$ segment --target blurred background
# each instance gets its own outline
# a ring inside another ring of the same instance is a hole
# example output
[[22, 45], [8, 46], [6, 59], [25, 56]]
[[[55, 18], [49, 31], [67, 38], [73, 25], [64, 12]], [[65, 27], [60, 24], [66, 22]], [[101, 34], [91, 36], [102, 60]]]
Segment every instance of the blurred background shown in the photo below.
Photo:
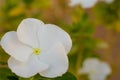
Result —
[[[0, 0], [0, 39], [6, 32], [11, 31], [15, 31], [22, 20], [29, 17], [36, 18], [41, 20], [46, 23], [56, 24], [57, 25], [69, 33], [72, 39], [73, 43], [72, 49], [71, 50], [68, 56], [69, 56], [70, 65], [69, 68], [69, 72], [73, 73], [78, 79], [79, 80], [88, 80], [86, 75], [82, 76], [78, 74], [78, 71], [82, 65], [83, 61], [88, 58], [95, 57], [110, 64], [112, 70], [112, 74], [108, 76], [107, 80], [119, 80], [120, 78], [120, 0], [114, 0], [113, 2], [109, 3], [104, 2], [104, 0], [99, 0], [94, 6], [85, 8], [80, 4], [72, 5], [71, 7], [71, 0]], [[7, 65], [7, 61], [9, 57], [4, 51], [0, 46], [0, 80], [9, 80], [5, 77], [12, 74], [12, 72], [8, 69]]]

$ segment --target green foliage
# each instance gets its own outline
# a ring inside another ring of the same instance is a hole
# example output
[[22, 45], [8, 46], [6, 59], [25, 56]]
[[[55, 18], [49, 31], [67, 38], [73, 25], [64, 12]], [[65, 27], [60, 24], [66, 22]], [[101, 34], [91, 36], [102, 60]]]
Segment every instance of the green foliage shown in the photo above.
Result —
[[[15, 75], [10, 71], [10, 69], [3, 67], [3, 68], [0, 68], [0, 80], [17, 80], [16, 77], [14, 77]], [[13, 79], [14, 78], [14, 79]]]
[[104, 24], [110, 25], [119, 20], [120, 20], [120, 0], [115, 0], [113, 3], [109, 4], [106, 3], [102, 3], [102, 2], [97, 5], [94, 9], [94, 13], [99, 20], [100, 18], [100, 21]]

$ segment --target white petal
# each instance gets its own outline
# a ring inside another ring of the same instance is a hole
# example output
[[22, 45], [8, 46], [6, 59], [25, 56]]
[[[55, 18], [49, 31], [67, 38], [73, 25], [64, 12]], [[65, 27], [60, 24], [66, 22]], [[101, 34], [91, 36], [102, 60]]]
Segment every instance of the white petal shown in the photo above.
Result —
[[106, 80], [106, 76], [104, 76], [100, 74], [90, 74], [89, 77], [90, 80]]
[[49, 49], [47, 53], [41, 53], [41, 55], [39, 57], [40, 61], [44, 62], [48, 64], [49, 64], [49, 68], [46, 70], [42, 72], [38, 72], [43, 76], [46, 77], [54, 78], [55, 77], [62, 76], [62, 74], [63, 74], [67, 71], [68, 67], [68, 59], [63, 46], [61, 45], [63, 44], [58, 43], [53, 47], [52, 48], [50, 51]]
[[68, 33], [67, 33], [63, 30], [55, 25], [50, 24], [46, 24], [41, 32], [39, 31], [40, 32], [39, 35], [41, 34], [43, 35], [39, 36], [39, 39], [40, 43], [39, 41], [40, 45], [42, 51], [43, 49], [43, 52], [47, 50], [49, 50], [50, 47], [58, 42], [62, 43], [62, 44], [64, 47], [67, 54], [70, 50], [72, 46], [72, 42], [70, 37]]
[[80, 4], [81, 4], [83, 8], [90, 8], [94, 6], [98, 1], [99, 0], [80, 0]]
[[12, 71], [13, 72], [17, 75], [25, 78], [28, 78], [35, 75], [36, 74], [40, 71], [43, 71], [47, 69], [48, 67], [48, 65], [43, 63], [40, 61], [38, 59], [36, 55], [32, 55], [28, 61], [23, 63], [18, 61], [11, 57], [10, 57], [8, 61], [8, 65], [9, 67]]
[[104, 62], [101, 62], [100, 67], [99, 65], [99, 70], [98, 70], [101, 75], [105, 75], [106, 76], [110, 74], [112, 73], [110, 72], [112, 72], [109, 64]]
[[107, 76], [111, 73], [111, 70], [109, 64], [108, 64], [104, 62], [100, 62], [99, 65], [96, 70], [96, 73], [93, 73], [89, 74], [90, 80], [106, 80]]
[[7, 33], [6, 33], [3, 37], [1, 41], [1, 45], [2, 47], [6, 52], [7, 53], [16, 59], [20, 61], [24, 61], [28, 60], [29, 57], [32, 52], [32, 48], [31, 48], [24, 44], [19, 41], [17, 36], [16, 33], [17, 32], [12, 31]]
[[98, 59], [96, 59], [92, 58], [94, 59], [89, 59], [85, 60], [85, 62], [83, 64], [83, 69], [81, 69], [81, 73], [84, 73], [82, 72], [86, 73], [90, 73], [94, 71], [98, 71], [97, 70], [99, 66], [99, 62], [100, 63]]
[[35, 48], [39, 46], [38, 42], [38, 38], [37, 33], [39, 29], [41, 29], [44, 24], [42, 21], [32, 18], [26, 18], [28, 19], [24, 19], [20, 24], [17, 30], [17, 33], [19, 40], [26, 44], [31, 46]]
[[82, 4], [80, 5], [84, 8], [90, 8], [94, 6], [98, 1], [99, 0], [71, 0], [70, 6], [75, 6], [73, 5]]

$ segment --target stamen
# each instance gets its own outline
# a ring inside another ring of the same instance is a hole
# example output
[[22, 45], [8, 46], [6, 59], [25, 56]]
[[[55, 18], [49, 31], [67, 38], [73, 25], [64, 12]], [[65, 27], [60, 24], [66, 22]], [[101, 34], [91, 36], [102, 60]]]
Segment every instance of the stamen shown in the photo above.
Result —
[[41, 52], [39, 48], [34, 48], [33, 53], [37, 55], [41, 53], [39, 52]]

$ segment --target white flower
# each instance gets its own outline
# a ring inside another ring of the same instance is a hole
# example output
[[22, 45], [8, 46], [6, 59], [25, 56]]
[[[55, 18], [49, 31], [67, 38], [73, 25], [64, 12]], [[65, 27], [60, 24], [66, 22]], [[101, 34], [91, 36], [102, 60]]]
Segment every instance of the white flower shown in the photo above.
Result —
[[109, 65], [110, 64], [108, 64], [104, 62], [102, 62], [95, 58], [91, 58], [86, 60], [85, 60], [83, 64], [83, 68], [80, 69], [79, 73], [82, 74], [88, 74], [90, 80], [106, 80], [106, 77], [111, 74], [111, 69]]
[[71, 0], [70, 6], [73, 6], [79, 4], [84, 8], [90, 8], [94, 6], [98, 1], [99, 0]]
[[30, 18], [23, 20], [18, 27], [17, 31], [16, 32], [14, 31], [9, 32], [4, 35], [1, 41], [1, 45], [4, 50], [11, 56], [8, 61], [8, 65], [9, 67], [12, 71], [13, 72], [19, 76], [27, 78], [33, 76], [38, 73], [43, 76], [46, 77], [54, 78], [55, 77], [60, 76], [66, 72], [68, 68], [68, 59], [67, 54], [70, 50], [72, 45], [72, 42], [70, 37], [65, 31], [54, 25], [50, 24], [45, 24], [41, 21], [36, 19]]

